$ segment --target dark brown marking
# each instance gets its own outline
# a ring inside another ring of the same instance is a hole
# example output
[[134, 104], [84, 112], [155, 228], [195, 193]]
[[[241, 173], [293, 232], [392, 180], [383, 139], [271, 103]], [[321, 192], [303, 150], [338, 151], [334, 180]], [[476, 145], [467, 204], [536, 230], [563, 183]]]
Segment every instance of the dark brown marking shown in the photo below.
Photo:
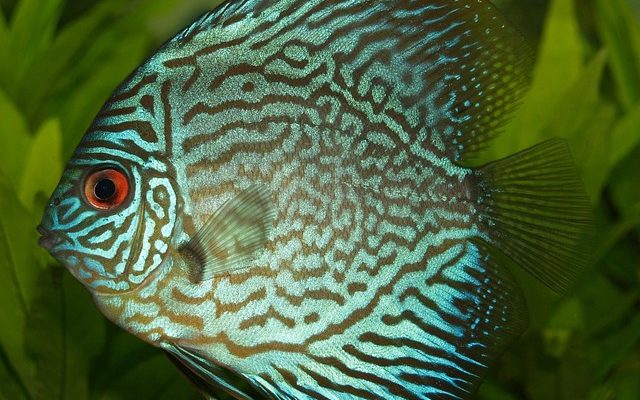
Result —
[[152, 96], [150, 95], [145, 95], [141, 97], [140, 101], [140, 105], [153, 116], [155, 116], [154, 100]]
[[111, 97], [110, 102], [116, 102], [120, 101], [136, 96], [140, 91], [144, 87], [154, 83], [157, 81], [158, 75], [157, 73], [153, 73], [155, 74], [147, 75], [135, 85], [130, 89], [119, 94], [117, 94]]

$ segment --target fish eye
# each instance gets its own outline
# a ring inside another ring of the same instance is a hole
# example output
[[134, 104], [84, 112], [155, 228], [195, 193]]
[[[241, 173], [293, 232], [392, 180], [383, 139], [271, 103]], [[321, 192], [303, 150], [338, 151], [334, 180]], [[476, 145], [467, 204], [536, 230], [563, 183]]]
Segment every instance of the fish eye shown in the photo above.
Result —
[[113, 168], [106, 168], [94, 172], [88, 175], [84, 183], [84, 197], [89, 204], [96, 209], [107, 210], [113, 209], [123, 204], [127, 198], [129, 193], [129, 184], [127, 176], [122, 172]]

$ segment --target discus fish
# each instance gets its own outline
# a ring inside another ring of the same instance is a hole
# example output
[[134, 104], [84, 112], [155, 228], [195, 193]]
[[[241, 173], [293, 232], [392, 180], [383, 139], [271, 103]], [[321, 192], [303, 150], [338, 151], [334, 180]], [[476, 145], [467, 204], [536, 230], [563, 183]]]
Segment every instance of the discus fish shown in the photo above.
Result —
[[590, 224], [589, 205], [564, 141], [552, 140], [476, 169], [469, 166], [473, 158], [496, 135], [527, 89], [533, 54], [523, 39], [487, 0], [239, 0], [224, 3], [179, 33], [132, 73], [105, 104], [75, 151], [49, 203], [40, 228], [42, 245], [89, 289], [103, 315], [137, 337], [164, 350], [207, 397], [225, 392], [238, 399], [407, 399], [470, 398], [499, 354], [526, 326], [526, 311], [521, 293], [506, 264], [518, 265], [557, 292], [563, 292], [587, 260], [581, 237]]

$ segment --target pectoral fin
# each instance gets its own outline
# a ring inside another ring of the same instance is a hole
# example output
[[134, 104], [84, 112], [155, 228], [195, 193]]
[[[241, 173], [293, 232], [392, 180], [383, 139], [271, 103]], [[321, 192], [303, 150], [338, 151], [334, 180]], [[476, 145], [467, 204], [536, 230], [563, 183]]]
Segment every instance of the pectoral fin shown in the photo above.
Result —
[[199, 282], [210, 279], [216, 274], [235, 270], [247, 267], [260, 249], [265, 247], [275, 216], [275, 209], [270, 195], [266, 187], [256, 185], [248, 188], [227, 202], [216, 212], [190, 241], [178, 250], [187, 267], [192, 282]]

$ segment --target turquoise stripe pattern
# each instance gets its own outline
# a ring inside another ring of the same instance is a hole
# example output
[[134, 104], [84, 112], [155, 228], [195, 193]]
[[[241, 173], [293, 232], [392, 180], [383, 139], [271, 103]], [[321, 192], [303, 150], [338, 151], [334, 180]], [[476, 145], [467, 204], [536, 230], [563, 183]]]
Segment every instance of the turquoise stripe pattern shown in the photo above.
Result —
[[[41, 227], [44, 245], [91, 292], [100, 311], [125, 330], [168, 353], [208, 397], [224, 392], [238, 399], [469, 399], [501, 352], [526, 327], [526, 310], [520, 291], [502, 260], [507, 256], [560, 293], [584, 263], [577, 237], [589, 225], [588, 205], [562, 142], [550, 142], [492, 164], [490, 169], [468, 167], [469, 161], [494, 138], [527, 89], [533, 51], [487, 0], [237, 0], [224, 3], [183, 30], [134, 71], [105, 104], [77, 148], [47, 208]], [[540, 266], [522, 254], [537, 255], [542, 245], [536, 234], [545, 230], [565, 239], [549, 241], [554, 258]]]

